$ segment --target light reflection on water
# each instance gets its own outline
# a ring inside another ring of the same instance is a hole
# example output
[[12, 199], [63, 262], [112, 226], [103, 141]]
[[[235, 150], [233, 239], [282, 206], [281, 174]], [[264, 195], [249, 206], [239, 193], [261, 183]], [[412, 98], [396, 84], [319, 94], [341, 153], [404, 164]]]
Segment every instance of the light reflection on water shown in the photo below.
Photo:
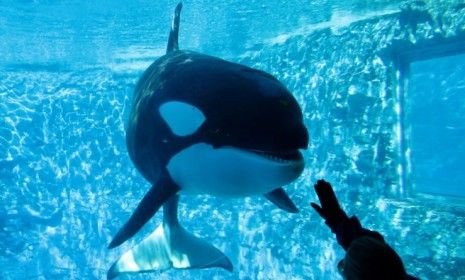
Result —
[[[258, 21], [252, 25], [231, 25], [229, 32], [223, 24], [219, 32], [202, 17], [201, 4], [195, 4], [191, 10], [187, 9], [182, 27], [186, 47], [218, 54], [225, 35], [233, 42], [236, 27], [244, 28], [246, 35], [235, 44], [228, 42], [228, 55], [238, 61], [273, 73], [293, 91], [302, 107], [311, 135], [310, 147], [305, 153], [307, 168], [299, 180], [285, 188], [302, 212], [296, 215], [286, 214], [261, 197], [227, 200], [205, 196], [181, 198], [180, 219], [186, 229], [212, 243], [230, 257], [235, 267], [233, 274], [214, 269], [201, 271], [168, 271], [159, 275], [161, 279], [337, 279], [336, 263], [344, 255], [329, 231], [308, 204], [317, 199], [311, 187], [317, 178], [325, 178], [333, 182], [341, 203], [349, 214], [357, 214], [365, 226], [382, 232], [403, 258], [409, 271], [426, 279], [457, 279], [464, 274], [465, 238], [463, 201], [449, 198], [400, 196], [398, 187], [399, 169], [396, 100], [388, 71], [392, 65], [380, 60], [375, 51], [384, 46], [393, 37], [402, 38], [412, 36], [399, 29], [395, 14], [369, 22], [356, 22], [341, 29], [335, 34], [324, 28], [307, 33], [294, 34], [270, 45], [247, 45], [247, 41], [259, 41], [256, 30], [268, 29], [259, 35], [269, 39], [282, 32], [292, 33], [295, 26], [325, 22], [327, 14], [315, 19], [307, 15], [295, 21], [284, 18], [275, 25]], [[5, 9], [7, 17], [0, 18], [0, 24], [8, 30], [0, 35], [1, 63], [0, 74], [0, 160], [0, 259], [2, 279], [42, 278], [47, 279], [102, 279], [110, 265], [123, 251], [157, 226], [160, 221], [159, 215], [125, 248], [109, 251], [106, 247], [115, 232], [132, 211], [148, 188], [147, 184], [134, 169], [126, 153], [124, 131], [133, 88], [141, 72], [164, 48], [171, 12], [153, 3], [136, 10], [141, 1], [128, 4], [117, 3], [105, 9], [88, 3], [76, 17], [71, 6], [60, 21], [55, 15], [68, 6], [38, 1], [38, 7], [21, 4]], [[237, 12], [254, 23], [256, 6], [239, 8]], [[222, 17], [235, 10], [225, 10], [223, 2], [207, 7]], [[161, 14], [155, 22], [144, 19], [155, 14], [154, 9]], [[29, 18], [29, 24], [13, 21], [14, 17]], [[150, 279], [159, 274], [147, 274], [133, 279]], [[338, 3], [323, 2], [323, 7], [334, 6]], [[259, 7], [271, 16], [273, 9]], [[458, 20], [452, 17], [450, 30]], [[92, 19], [87, 18], [89, 11], [96, 16]], [[50, 7], [50, 14], [39, 12]], [[50, 47], [50, 41], [60, 43]]]

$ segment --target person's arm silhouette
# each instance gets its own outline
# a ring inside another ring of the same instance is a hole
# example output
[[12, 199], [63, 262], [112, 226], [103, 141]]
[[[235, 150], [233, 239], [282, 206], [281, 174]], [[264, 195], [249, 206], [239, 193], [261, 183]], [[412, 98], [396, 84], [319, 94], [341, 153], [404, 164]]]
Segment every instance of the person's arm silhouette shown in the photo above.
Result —
[[369, 236], [384, 242], [384, 238], [378, 232], [372, 231], [362, 228], [362, 227], [357, 217], [353, 216], [350, 219], [345, 212], [341, 208], [336, 197], [331, 184], [323, 180], [318, 180], [314, 187], [321, 204], [321, 206], [312, 202], [311, 205], [324, 220], [333, 233], [335, 233], [339, 244], [346, 250], [347, 250], [353, 240], [362, 236]]
[[383, 237], [380, 233], [363, 228], [356, 216], [349, 217], [341, 208], [331, 185], [331, 184], [323, 180], [318, 180], [314, 187], [321, 204], [321, 206], [311, 201], [311, 205], [315, 210], [325, 221], [327, 225], [336, 236], [339, 244], [343, 247], [346, 252], [346, 257], [338, 263], [338, 270], [345, 279], [354, 279], [369, 280], [373, 279], [406, 280], [417, 280], [419, 279], [407, 274], [401, 259], [393, 249], [385, 242]]

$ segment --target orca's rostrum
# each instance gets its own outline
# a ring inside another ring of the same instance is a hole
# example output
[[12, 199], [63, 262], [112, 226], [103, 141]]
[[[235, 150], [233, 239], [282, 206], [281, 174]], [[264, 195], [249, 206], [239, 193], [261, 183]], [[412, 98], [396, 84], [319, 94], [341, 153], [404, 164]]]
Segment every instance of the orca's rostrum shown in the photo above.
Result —
[[232, 271], [232, 265], [229, 259], [218, 249], [188, 232], [179, 224], [177, 216], [178, 196], [182, 194], [207, 194], [226, 197], [240, 197], [256, 195], [263, 195], [280, 208], [293, 213], [299, 211], [281, 187], [290, 183], [300, 176], [304, 168], [304, 160], [299, 150], [308, 148], [308, 134], [299, 105], [284, 85], [268, 73], [207, 55], [178, 49], [178, 36], [180, 13], [183, 4], [179, 3], [176, 8], [167, 48], [167, 53], [155, 61], [143, 74], [136, 87], [127, 129], [126, 141], [129, 154], [136, 167], [152, 186], [129, 219], [110, 243], [109, 248], [117, 247], [138, 232], [147, 221], [163, 206], [163, 222], [152, 234], [126, 253], [111, 266], [107, 278], [112, 279], [123, 273], [146, 272], [171, 268], [197, 268], [220, 267]]

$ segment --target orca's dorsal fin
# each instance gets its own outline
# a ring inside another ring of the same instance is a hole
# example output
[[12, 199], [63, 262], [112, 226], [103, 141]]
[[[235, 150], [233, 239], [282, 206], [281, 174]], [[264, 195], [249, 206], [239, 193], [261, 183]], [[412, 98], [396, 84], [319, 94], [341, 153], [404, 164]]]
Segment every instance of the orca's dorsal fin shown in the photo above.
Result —
[[166, 53], [170, 53], [171, 52], [176, 51], [179, 49], [178, 44], [179, 24], [180, 20], [180, 15], [182, 7], [182, 2], [179, 2], [175, 9], [174, 16], [169, 36]]

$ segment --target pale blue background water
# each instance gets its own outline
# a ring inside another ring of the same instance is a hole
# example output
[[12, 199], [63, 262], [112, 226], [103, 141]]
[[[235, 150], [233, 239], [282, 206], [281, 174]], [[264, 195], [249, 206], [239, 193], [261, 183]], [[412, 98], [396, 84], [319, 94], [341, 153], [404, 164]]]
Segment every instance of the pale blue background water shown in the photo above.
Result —
[[[413, 62], [405, 72], [405, 50], [415, 53], [416, 45], [438, 44], [442, 38], [457, 39], [459, 47], [464, 45], [465, 13], [463, 1], [413, 1], [411, 5], [401, 1], [213, 1], [185, 0], [181, 19], [180, 46], [246, 64], [273, 73], [293, 92], [302, 107], [311, 138], [309, 149], [305, 153], [307, 167], [299, 180], [285, 188], [301, 210], [299, 214], [287, 214], [260, 197], [230, 200], [205, 196], [181, 198], [180, 220], [187, 229], [223, 250], [233, 261], [234, 273], [217, 269], [163, 272], [122, 278], [123, 279], [337, 279], [336, 263], [344, 255], [332, 235], [309, 206], [316, 198], [311, 186], [319, 177], [332, 181], [343, 206], [349, 214], [357, 214], [365, 226], [381, 231], [402, 257], [409, 272], [425, 279], [465, 279], [464, 138], [465, 98], [463, 56]], [[0, 279], [104, 279], [107, 269], [120, 254], [148, 234], [160, 221], [159, 214], [132, 240], [120, 248], [109, 251], [106, 246], [149, 187], [134, 168], [127, 155], [124, 139], [124, 128], [134, 85], [144, 69], [164, 51], [175, 1], [106, 1], [0, 1]]]
[[440, 193], [450, 195], [465, 197], [465, 54], [446, 57], [412, 63], [409, 95], [407, 99], [410, 107], [408, 112], [407, 120], [411, 128], [412, 167], [413, 181], [422, 191], [436, 194]]

